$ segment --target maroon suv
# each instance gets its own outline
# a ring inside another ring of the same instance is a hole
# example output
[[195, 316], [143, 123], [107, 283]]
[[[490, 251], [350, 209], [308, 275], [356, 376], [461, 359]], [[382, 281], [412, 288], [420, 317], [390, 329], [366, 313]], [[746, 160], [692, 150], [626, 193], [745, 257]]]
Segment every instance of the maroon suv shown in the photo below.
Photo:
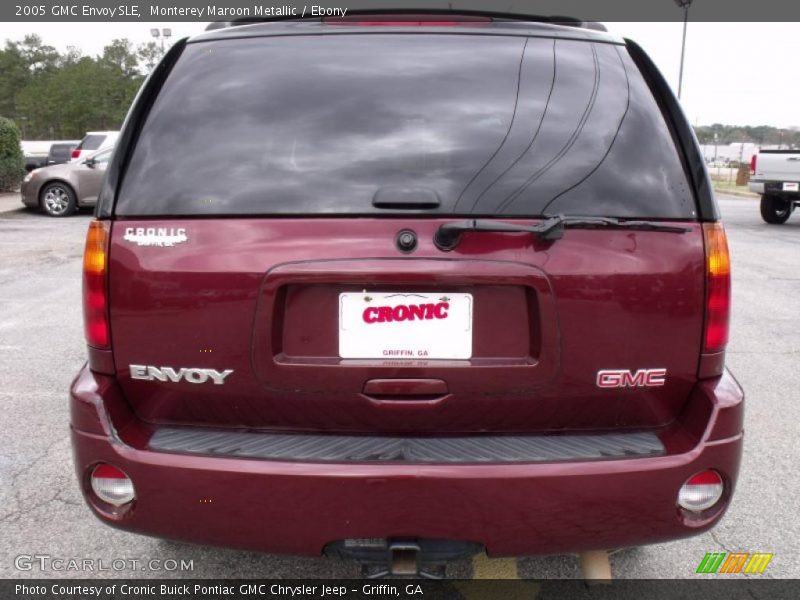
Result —
[[727, 245], [701, 155], [688, 123], [660, 74], [636, 43], [583, 27], [511, 19], [429, 14], [412, 16], [360, 15], [348, 19], [257, 23], [220, 28], [176, 44], [149, 78], [131, 109], [108, 171], [86, 247], [83, 297], [89, 360], [70, 390], [75, 465], [87, 503], [102, 521], [125, 530], [173, 539], [279, 553], [365, 557], [398, 549], [443, 558], [484, 548], [492, 556], [618, 548], [690, 536], [715, 526], [732, 500], [742, 449], [743, 392], [723, 365], [728, 329], [730, 276]]

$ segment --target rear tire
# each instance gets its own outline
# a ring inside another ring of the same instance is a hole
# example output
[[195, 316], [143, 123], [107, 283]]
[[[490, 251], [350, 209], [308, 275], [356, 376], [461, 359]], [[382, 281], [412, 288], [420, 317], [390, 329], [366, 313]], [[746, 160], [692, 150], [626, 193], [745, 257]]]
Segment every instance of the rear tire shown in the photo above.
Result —
[[791, 214], [793, 209], [793, 202], [789, 200], [776, 195], [768, 195], [766, 194], [761, 196], [760, 210], [762, 218], [766, 223], [773, 224], [782, 224], [786, 222]]
[[50, 216], [55, 217], [63, 217], [71, 215], [77, 208], [77, 202], [75, 194], [71, 187], [67, 184], [62, 182], [55, 182], [45, 185], [40, 194], [40, 203], [43, 211]]

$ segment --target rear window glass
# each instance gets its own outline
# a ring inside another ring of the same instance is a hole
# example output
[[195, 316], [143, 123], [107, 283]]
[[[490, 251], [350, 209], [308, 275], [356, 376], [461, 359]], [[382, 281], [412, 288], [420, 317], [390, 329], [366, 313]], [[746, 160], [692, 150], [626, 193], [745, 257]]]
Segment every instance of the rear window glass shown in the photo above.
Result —
[[373, 198], [426, 198], [425, 214], [536, 216], [559, 213], [629, 217], [692, 218], [696, 208], [677, 150], [651, 93], [622, 45], [544, 38], [410, 34], [340, 34], [328, 36], [242, 39], [189, 44], [162, 88], [143, 127], [118, 194], [116, 213], [125, 216], [170, 215], [341, 215], [398, 213], [398, 208], [374, 207]]
[[95, 150], [99, 148], [105, 139], [106, 135], [87, 135], [80, 144], [80, 148], [83, 150]]

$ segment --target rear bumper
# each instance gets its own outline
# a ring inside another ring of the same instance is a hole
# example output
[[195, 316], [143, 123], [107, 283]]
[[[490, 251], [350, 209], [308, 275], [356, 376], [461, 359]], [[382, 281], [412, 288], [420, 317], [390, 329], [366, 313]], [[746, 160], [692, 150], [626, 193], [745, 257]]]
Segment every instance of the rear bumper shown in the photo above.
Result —
[[748, 183], [748, 187], [750, 191], [761, 195], [765, 194], [778, 195], [783, 196], [789, 199], [796, 201], [800, 200], [800, 192], [794, 191], [783, 191], [783, 181], [759, 180], [750, 180]]
[[[328, 543], [349, 538], [417, 538], [463, 540], [483, 544], [491, 555], [519, 555], [566, 552], [644, 544], [690, 536], [712, 527], [724, 513], [736, 483], [742, 447], [743, 392], [730, 374], [699, 384], [680, 419], [680, 434], [693, 441], [684, 448], [674, 436], [666, 444], [667, 454], [659, 457], [575, 462], [507, 464], [392, 464], [299, 462], [177, 454], [148, 450], [146, 435], [120, 396], [113, 379], [83, 370], [73, 384], [71, 396], [72, 431], [75, 465], [87, 503], [101, 520], [128, 531], [191, 542], [289, 554], [319, 554]], [[677, 490], [692, 474], [711, 467], [722, 473], [728, 487], [723, 505], [702, 520], [687, 521], [676, 506]], [[109, 462], [123, 469], [136, 484], [137, 498], [131, 508], [115, 516], [96, 504], [89, 489], [87, 472], [98, 462]], [[682, 450], [671, 454], [671, 444]]]
[[752, 180], [748, 182], [748, 187], [751, 192], [758, 194], [764, 194], [764, 181], [754, 181]]

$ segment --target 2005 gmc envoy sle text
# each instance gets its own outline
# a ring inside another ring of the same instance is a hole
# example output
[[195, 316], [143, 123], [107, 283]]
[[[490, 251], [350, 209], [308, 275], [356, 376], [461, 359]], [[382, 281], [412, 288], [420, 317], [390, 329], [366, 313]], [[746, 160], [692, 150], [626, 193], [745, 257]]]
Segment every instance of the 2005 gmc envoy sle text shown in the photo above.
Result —
[[108, 170], [85, 246], [84, 306], [88, 361], [71, 386], [71, 420], [76, 468], [87, 503], [101, 520], [120, 529], [171, 539], [276, 553], [336, 556], [389, 564], [440, 562], [485, 550], [491, 557], [604, 550], [688, 537], [713, 528], [728, 508], [737, 480], [743, 439], [743, 391], [724, 365], [730, 305], [730, 271], [726, 238], [696, 139], [665, 81], [638, 45], [581, 23], [562, 24], [472, 13], [372, 13], [329, 19], [230, 23], [176, 44], [149, 77], [129, 113]]

